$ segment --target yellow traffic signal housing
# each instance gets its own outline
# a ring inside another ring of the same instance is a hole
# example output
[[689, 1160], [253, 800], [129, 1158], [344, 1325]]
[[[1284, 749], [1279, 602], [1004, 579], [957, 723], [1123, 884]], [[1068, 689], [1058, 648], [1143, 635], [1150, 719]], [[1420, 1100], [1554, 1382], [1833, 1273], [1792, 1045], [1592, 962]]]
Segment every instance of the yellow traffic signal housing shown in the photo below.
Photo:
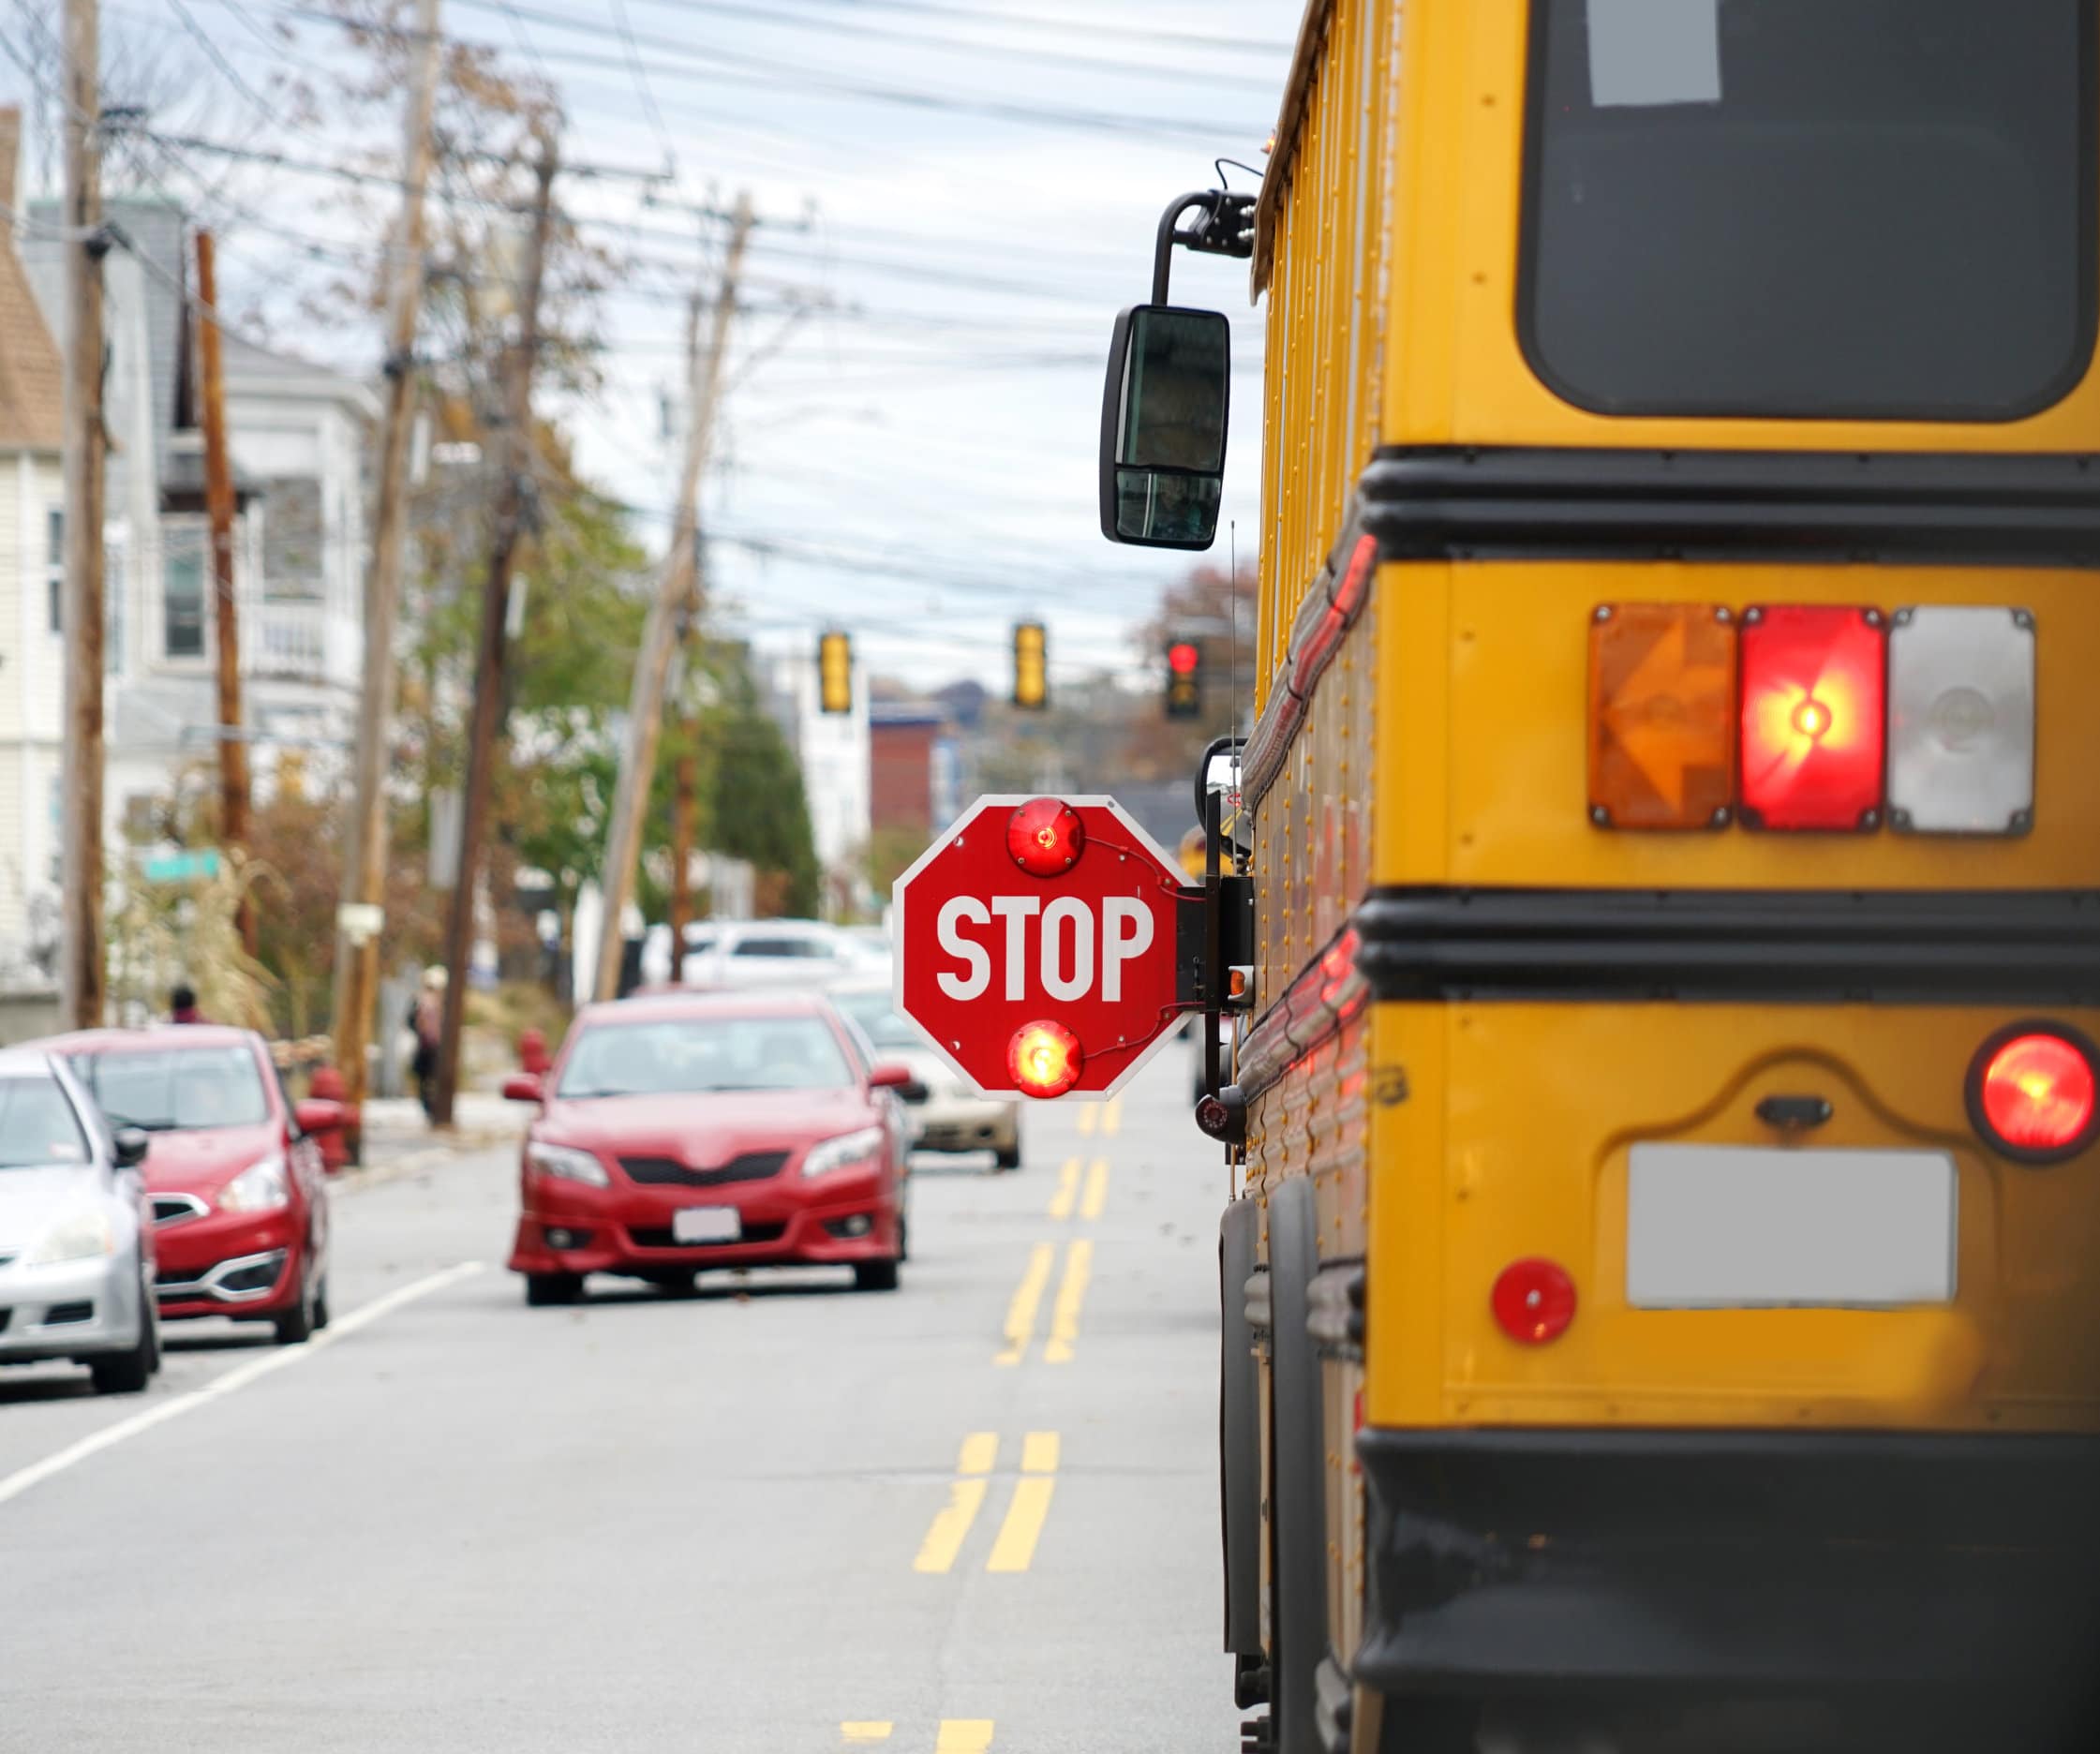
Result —
[[818, 657], [821, 711], [826, 714], [845, 715], [853, 711], [851, 635], [840, 631], [827, 631], [820, 636]]
[[1030, 621], [1016, 624], [1013, 634], [1014, 671], [1012, 703], [1017, 709], [1045, 710], [1048, 703], [1047, 659], [1047, 637], [1044, 624]]

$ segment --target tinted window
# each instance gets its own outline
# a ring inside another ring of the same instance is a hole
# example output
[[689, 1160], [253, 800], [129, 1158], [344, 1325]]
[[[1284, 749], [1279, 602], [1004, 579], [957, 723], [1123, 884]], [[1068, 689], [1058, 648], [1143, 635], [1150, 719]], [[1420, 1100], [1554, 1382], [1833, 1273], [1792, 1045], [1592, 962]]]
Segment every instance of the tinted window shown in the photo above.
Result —
[[2005, 420], [2059, 400], [2081, 373], [2092, 350], [2091, 49], [2078, 0], [1539, 0], [1523, 323], [1534, 367], [1570, 400], [1603, 412]]
[[829, 956], [829, 946], [810, 939], [773, 937], [746, 939], [736, 944], [731, 954], [737, 957], [785, 958], [816, 958]]
[[239, 1044], [222, 1047], [115, 1051], [72, 1056], [72, 1068], [114, 1126], [134, 1125], [156, 1131], [205, 1129], [260, 1124], [270, 1118], [270, 1107], [253, 1050]]
[[913, 1025], [896, 1012], [886, 992], [871, 991], [861, 993], [832, 993], [833, 1001], [864, 1033], [875, 1048], [924, 1048], [925, 1041]]
[[560, 1077], [558, 1094], [564, 1098], [738, 1091], [841, 1089], [856, 1082], [832, 1027], [815, 1017], [722, 1017], [675, 1018], [596, 1024], [581, 1033]]
[[83, 1163], [88, 1155], [86, 1141], [71, 1106], [60, 1085], [51, 1078], [0, 1078], [0, 1169]]

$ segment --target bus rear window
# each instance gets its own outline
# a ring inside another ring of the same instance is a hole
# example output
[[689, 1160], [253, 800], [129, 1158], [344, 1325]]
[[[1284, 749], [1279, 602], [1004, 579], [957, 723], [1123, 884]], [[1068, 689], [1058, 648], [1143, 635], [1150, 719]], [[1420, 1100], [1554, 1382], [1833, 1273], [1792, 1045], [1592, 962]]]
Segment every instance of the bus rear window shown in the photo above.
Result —
[[2082, 0], [1535, 0], [1533, 81], [1520, 328], [1535, 371], [1567, 400], [1603, 414], [2002, 421], [2023, 417], [2058, 401], [2082, 376], [2094, 344], [2092, 7]]

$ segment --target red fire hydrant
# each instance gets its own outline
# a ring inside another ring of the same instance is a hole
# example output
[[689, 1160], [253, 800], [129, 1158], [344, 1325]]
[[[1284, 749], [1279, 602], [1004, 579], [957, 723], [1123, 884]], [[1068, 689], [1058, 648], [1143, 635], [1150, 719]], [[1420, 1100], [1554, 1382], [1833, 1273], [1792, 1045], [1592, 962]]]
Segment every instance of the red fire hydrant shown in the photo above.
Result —
[[338, 1069], [324, 1064], [314, 1071], [310, 1082], [310, 1096], [317, 1101], [330, 1101], [343, 1106], [342, 1126], [317, 1130], [316, 1138], [327, 1173], [334, 1174], [357, 1160], [361, 1143], [361, 1110], [345, 1103], [345, 1083]]
[[521, 1067], [524, 1072], [536, 1077], [544, 1075], [551, 1066], [551, 1056], [548, 1051], [544, 1033], [536, 1028], [527, 1028], [521, 1032], [519, 1039], [519, 1052]]

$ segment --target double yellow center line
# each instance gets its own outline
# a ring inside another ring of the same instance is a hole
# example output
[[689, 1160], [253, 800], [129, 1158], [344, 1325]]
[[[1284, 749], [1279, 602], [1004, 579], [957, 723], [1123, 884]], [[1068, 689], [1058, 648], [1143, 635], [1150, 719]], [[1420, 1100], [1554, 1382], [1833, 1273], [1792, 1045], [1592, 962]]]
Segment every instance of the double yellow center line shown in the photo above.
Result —
[[[994, 1720], [945, 1719], [940, 1722], [935, 1754], [984, 1754], [992, 1747]], [[889, 1742], [895, 1728], [893, 1720], [858, 1720], [841, 1723], [841, 1744], [847, 1747], [862, 1747]]]
[[[1005, 1328], [1005, 1345], [993, 1359], [998, 1367], [1019, 1366], [1035, 1338], [1042, 1303], [1055, 1262], [1056, 1246], [1050, 1242], [1033, 1246], [1029, 1264], [1010, 1303]], [[1093, 1242], [1081, 1237], [1066, 1243], [1064, 1268], [1052, 1311], [1050, 1330], [1042, 1354], [1047, 1363], [1070, 1362], [1092, 1265]]]
[[[1024, 1437], [1020, 1476], [985, 1569], [994, 1573], [1022, 1572], [1029, 1569], [1050, 1508], [1061, 1454], [1061, 1440], [1057, 1433], [1031, 1432]], [[952, 1568], [984, 1503], [998, 1455], [999, 1438], [995, 1433], [972, 1433], [963, 1440], [948, 1501], [935, 1516], [914, 1562], [919, 1573], [945, 1574]]]
[[1109, 1183], [1109, 1166], [1106, 1159], [1095, 1159], [1085, 1173], [1082, 1186], [1080, 1160], [1074, 1156], [1061, 1167], [1059, 1183], [1047, 1210], [1050, 1218], [1061, 1222], [1071, 1220], [1076, 1211], [1080, 1219], [1098, 1219], [1105, 1206]]

